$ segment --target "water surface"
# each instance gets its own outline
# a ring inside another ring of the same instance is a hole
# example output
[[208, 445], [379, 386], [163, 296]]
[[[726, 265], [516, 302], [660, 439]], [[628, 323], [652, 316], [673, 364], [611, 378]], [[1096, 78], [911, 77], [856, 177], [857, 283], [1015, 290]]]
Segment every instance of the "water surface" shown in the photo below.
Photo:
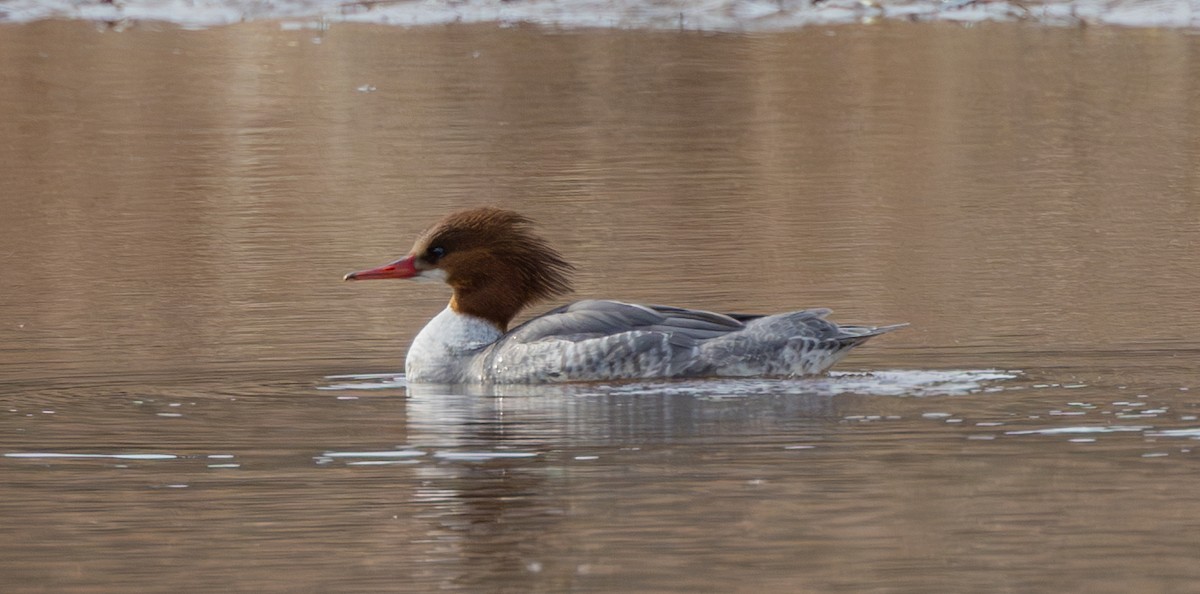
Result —
[[[754, 35], [611, 31], [563, 33], [483, 26], [411, 29], [342, 25], [315, 31], [262, 23], [199, 31], [143, 26], [117, 33], [81, 23], [47, 22], [0, 28], [0, 453], [1, 578], [5, 592], [244, 591], [849, 591], [1188, 591], [1200, 576], [1197, 466], [1200, 231], [1200, 38], [1182, 33], [989, 25], [854, 26]], [[801, 381], [675, 382], [534, 389], [458, 390], [407, 388], [398, 377], [407, 341], [448, 298], [440, 286], [339, 282], [342, 274], [403, 255], [416, 233], [447, 211], [483, 202], [526, 211], [579, 268], [576, 294], [742, 312], [826, 305], [844, 322], [913, 324], [851, 354], [832, 377]]]

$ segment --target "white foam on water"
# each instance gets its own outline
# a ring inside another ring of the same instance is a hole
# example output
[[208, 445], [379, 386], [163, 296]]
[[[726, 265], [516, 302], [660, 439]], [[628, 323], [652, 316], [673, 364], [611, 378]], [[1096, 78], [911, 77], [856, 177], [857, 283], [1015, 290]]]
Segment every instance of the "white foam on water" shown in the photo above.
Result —
[[1178, 437], [1200, 439], [1200, 428], [1186, 428], [1184, 429], [1172, 429], [1156, 431], [1147, 433], [1147, 436], [1158, 437]]
[[419, 450], [386, 450], [384, 451], [356, 451], [340, 452], [334, 451], [324, 452], [320, 457], [331, 458], [408, 458], [425, 456], [427, 453]]
[[404, 374], [400, 373], [380, 373], [378, 374], [349, 374], [325, 376], [325, 379], [336, 380], [343, 380], [347, 379], [352, 380], [367, 380], [399, 378], [403, 379]]
[[434, 457], [447, 460], [480, 462], [501, 459], [512, 459], [531, 458], [539, 455], [533, 452], [515, 452], [511, 451], [497, 452], [495, 451], [487, 452], [480, 451], [470, 452], [439, 451], [434, 454]]
[[708, 398], [725, 398], [765, 394], [803, 394], [833, 396], [844, 394], [920, 397], [931, 396], [955, 396], [983, 392], [984, 386], [997, 387], [990, 384], [1019, 377], [1017, 372], [987, 369], [983, 370], [885, 370], [869, 372], [831, 372], [824, 376], [789, 379], [713, 379], [673, 382], [640, 383], [611, 386], [604, 389], [605, 393], [637, 395], [672, 394], [691, 394]]
[[142, 454], [110, 454], [76, 453], [36, 452], [15, 452], [3, 454], [6, 458], [54, 459], [111, 459], [134, 460], [161, 460], [176, 459], [180, 456], [169, 454], [156, 454], [152, 453]]
[[365, 390], [388, 389], [399, 389], [407, 387], [407, 382], [404, 374], [359, 374], [357, 375], [342, 375], [326, 376], [326, 380], [334, 380], [338, 382], [327, 386], [318, 386], [317, 390]]
[[1076, 426], [1014, 431], [1009, 431], [1004, 434], [1009, 435], [1049, 435], [1072, 434], [1114, 433], [1123, 432], [1138, 432], [1150, 430], [1152, 426], [1134, 425], [1110, 425], [1106, 426]]
[[375, 466], [398, 465], [412, 464], [417, 462], [416, 460], [408, 459], [402, 460], [376, 460], [354, 461], [346, 463], [349, 466]]
[[[709, 399], [723, 399], [766, 394], [804, 394], [834, 396], [842, 394], [881, 396], [956, 396], [983, 392], [994, 393], [1007, 389], [1001, 382], [1019, 377], [1019, 371], [988, 369], [968, 370], [883, 370], [867, 372], [834, 371], [826, 375], [791, 379], [721, 378], [686, 380], [655, 380], [640, 382], [605, 384], [551, 384], [527, 386], [462, 386], [468, 393], [533, 396], [540, 395], [569, 395], [586, 396], [612, 394], [627, 395], [689, 395]], [[324, 390], [390, 390], [409, 387], [403, 374], [332, 375], [325, 378], [339, 382], [318, 388]], [[441, 388], [428, 387], [436, 392]]]

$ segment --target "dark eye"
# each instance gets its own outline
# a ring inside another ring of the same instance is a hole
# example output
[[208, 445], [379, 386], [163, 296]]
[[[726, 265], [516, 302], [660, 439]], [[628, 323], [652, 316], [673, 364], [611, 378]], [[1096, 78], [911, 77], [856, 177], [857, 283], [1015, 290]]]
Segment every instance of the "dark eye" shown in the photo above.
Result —
[[428, 249], [425, 259], [431, 263], [435, 263], [446, 255], [446, 249], [440, 246], [436, 246]]

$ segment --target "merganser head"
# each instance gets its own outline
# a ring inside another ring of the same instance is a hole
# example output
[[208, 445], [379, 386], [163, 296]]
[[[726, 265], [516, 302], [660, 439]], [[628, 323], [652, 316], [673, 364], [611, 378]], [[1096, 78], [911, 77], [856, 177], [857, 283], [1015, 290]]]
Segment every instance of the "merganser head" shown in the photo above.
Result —
[[492, 207], [480, 207], [450, 214], [422, 234], [406, 257], [386, 265], [345, 275], [344, 280], [399, 279], [441, 279], [455, 290], [449, 306], [455, 311], [488, 320], [504, 332], [514, 316], [525, 306], [536, 301], [571, 292], [570, 277], [573, 267], [545, 240], [532, 231], [533, 222], [529, 218], [512, 211]]

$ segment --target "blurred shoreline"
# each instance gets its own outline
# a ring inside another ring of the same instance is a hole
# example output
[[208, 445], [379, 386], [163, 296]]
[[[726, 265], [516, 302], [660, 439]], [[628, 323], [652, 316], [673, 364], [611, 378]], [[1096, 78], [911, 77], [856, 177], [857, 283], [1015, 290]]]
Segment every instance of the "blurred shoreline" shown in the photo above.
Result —
[[370, 23], [408, 27], [463, 23], [530, 24], [565, 29], [601, 28], [733, 32], [779, 31], [810, 26], [894, 21], [975, 23], [1024, 21], [1054, 26], [1112, 26], [1150, 28], [1196, 29], [1200, 22], [1200, 0], [1048, 0], [1027, 2], [1019, 0], [513, 0], [199, 0], [0, 0], [0, 25], [52, 19], [86, 20], [119, 27], [141, 22], [169, 23], [188, 28], [205, 28], [249, 21], [280, 20], [289, 28], [319, 28], [338, 22]]

